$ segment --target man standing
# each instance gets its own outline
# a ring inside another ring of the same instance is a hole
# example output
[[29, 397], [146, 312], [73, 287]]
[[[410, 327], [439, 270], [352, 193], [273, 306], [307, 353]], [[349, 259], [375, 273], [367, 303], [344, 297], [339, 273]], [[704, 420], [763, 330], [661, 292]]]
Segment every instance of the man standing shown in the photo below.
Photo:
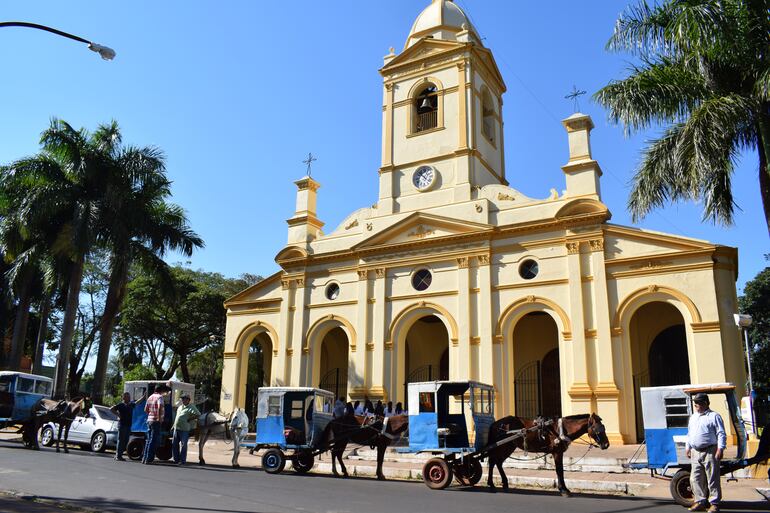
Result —
[[127, 446], [131, 431], [135, 402], [131, 401], [131, 393], [125, 392], [122, 397], [122, 402], [112, 407], [111, 411], [119, 416], [118, 442], [115, 460], [119, 461], [125, 461], [123, 455]]
[[155, 457], [155, 453], [160, 441], [161, 428], [165, 413], [164, 396], [171, 390], [166, 384], [159, 384], [155, 389], [154, 393], [148, 397], [146, 403], [144, 411], [147, 415], [147, 436], [142, 461], [143, 464], [152, 464]]
[[187, 448], [190, 432], [197, 421], [201, 414], [195, 405], [191, 405], [191, 399], [188, 394], [184, 394], [181, 398], [182, 404], [178, 407], [175, 418], [173, 428], [172, 452], [174, 462], [179, 465], [186, 464]]
[[694, 501], [689, 511], [701, 511], [718, 512], [721, 499], [720, 464], [726, 445], [726, 433], [721, 415], [709, 409], [709, 399], [706, 393], [698, 393], [693, 398], [695, 411], [689, 420], [686, 450], [686, 455], [691, 458], [692, 467], [690, 480], [694, 496]]

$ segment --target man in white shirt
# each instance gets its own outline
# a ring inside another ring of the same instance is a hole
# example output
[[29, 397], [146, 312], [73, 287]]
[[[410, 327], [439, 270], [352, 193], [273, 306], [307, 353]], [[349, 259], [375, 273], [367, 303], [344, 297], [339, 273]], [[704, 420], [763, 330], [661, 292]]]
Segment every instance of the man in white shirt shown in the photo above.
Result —
[[709, 399], [706, 393], [698, 393], [692, 398], [695, 410], [689, 421], [686, 449], [687, 456], [691, 458], [692, 467], [690, 480], [694, 496], [694, 501], [689, 511], [701, 511], [718, 512], [721, 499], [720, 464], [726, 445], [726, 433], [721, 415], [709, 409]]

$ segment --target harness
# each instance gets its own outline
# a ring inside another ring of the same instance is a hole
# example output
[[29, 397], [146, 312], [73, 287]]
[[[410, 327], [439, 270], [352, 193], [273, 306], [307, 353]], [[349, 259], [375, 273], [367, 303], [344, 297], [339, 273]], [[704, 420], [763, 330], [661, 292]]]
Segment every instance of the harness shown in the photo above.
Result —
[[563, 422], [563, 418], [559, 418], [558, 423], [558, 437], [565, 445], [565, 451], [573, 441], [567, 435], [564, 429]]

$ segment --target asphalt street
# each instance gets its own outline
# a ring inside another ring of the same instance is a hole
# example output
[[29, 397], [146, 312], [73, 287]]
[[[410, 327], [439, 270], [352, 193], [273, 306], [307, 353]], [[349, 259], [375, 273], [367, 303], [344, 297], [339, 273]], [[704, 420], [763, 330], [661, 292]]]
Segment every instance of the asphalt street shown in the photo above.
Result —
[[[269, 475], [252, 467], [258, 463], [257, 457], [242, 457], [242, 463], [250, 466], [239, 470], [223, 467], [179, 467], [163, 464], [145, 466], [135, 462], [115, 462], [110, 454], [95, 454], [74, 448], [68, 455], [44, 448], [39, 452], [23, 449], [19, 444], [2, 441], [0, 445], [0, 490], [19, 492], [64, 502], [74, 506], [109, 512], [197, 513], [216, 512], [247, 513], [298, 512], [370, 513], [419, 512], [465, 513], [476, 512], [492, 513], [513, 511], [618, 513], [639, 511], [682, 512], [683, 508], [666, 501], [624, 497], [580, 496], [564, 498], [552, 493], [526, 491], [489, 493], [481, 485], [471, 489], [455, 487], [442, 491], [432, 491], [420, 482], [378, 481], [365, 478], [340, 479], [321, 474], [297, 475], [289, 469], [280, 475]], [[734, 511], [757, 508], [756, 504], [735, 505]]]

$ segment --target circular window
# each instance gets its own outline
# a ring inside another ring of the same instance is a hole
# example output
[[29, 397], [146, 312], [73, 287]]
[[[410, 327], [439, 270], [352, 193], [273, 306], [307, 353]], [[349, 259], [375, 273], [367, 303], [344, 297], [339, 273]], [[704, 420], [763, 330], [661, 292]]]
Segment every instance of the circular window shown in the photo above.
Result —
[[539, 265], [535, 260], [530, 259], [523, 261], [519, 268], [519, 273], [522, 278], [526, 280], [532, 279], [536, 277], [539, 271]]
[[335, 300], [339, 296], [340, 290], [340, 286], [336, 283], [331, 283], [326, 287], [325, 291], [325, 295], [327, 299], [331, 300]]
[[432, 280], [432, 276], [430, 272], [426, 269], [421, 269], [414, 273], [412, 277], [412, 284], [415, 289], [419, 291], [423, 291], [429, 288], [431, 284]]

